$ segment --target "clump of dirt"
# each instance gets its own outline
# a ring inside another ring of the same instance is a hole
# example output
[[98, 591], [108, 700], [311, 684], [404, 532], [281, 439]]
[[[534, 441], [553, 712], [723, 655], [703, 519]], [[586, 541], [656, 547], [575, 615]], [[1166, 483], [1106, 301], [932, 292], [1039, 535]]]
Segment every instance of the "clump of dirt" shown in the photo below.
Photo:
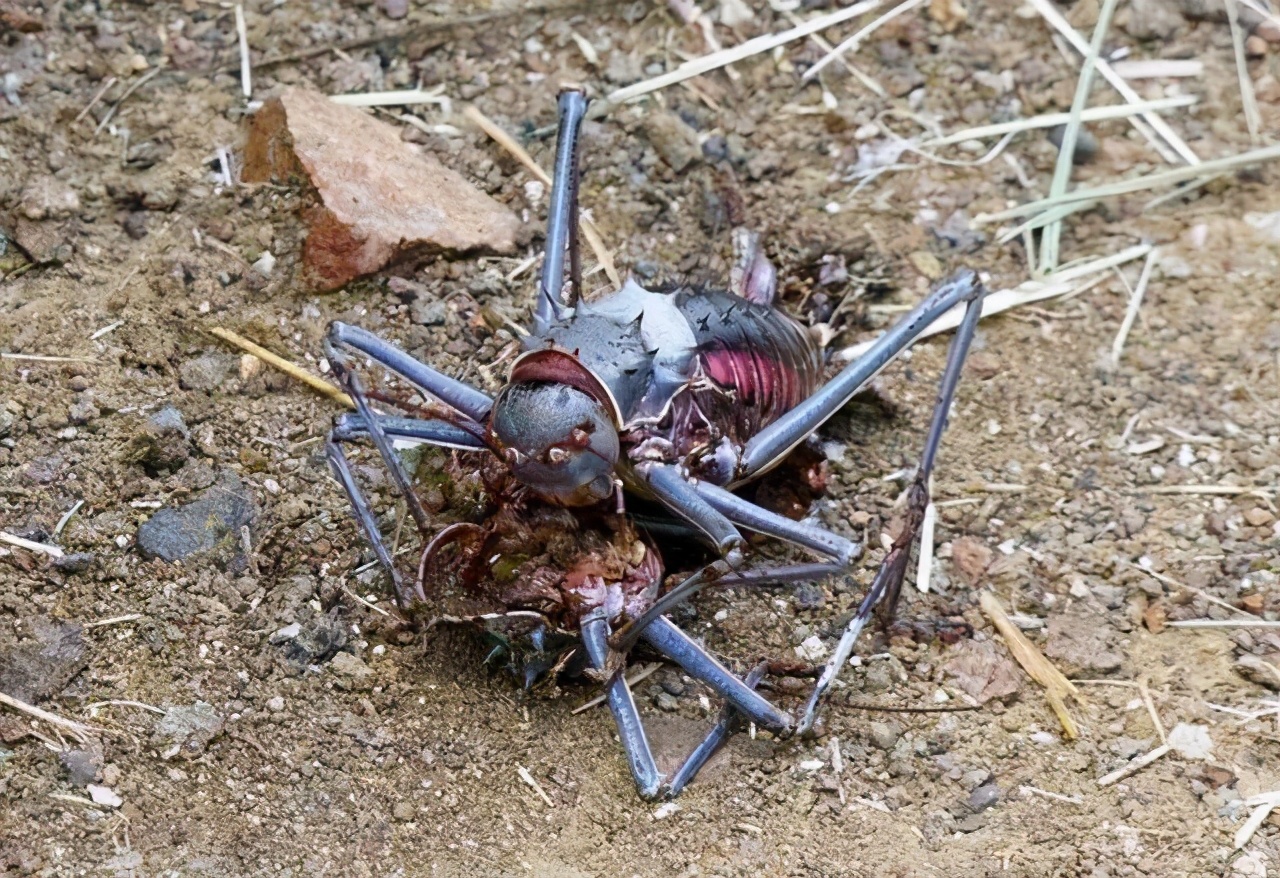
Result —
[[[102, 730], [86, 745], [5, 706], [0, 714], [0, 863], [7, 874], [372, 874], [425, 871], [446, 875], [1268, 875], [1280, 860], [1274, 814], [1241, 851], [1232, 845], [1255, 796], [1280, 788], [1270, 675], [1280, 644], [1273, 627], [1179, 629], [1181, 620], [1275, 619], [1280, 612], [1280, 438], [1275, 167], [1249, 167], [1147, 209], [1150, 192], [1107, 201], [1066, 221], [1065, 256], [1094, 258], [1148, 240], [1162, 251], [1118, 364], [1110, 353], [1132, 295], [1118, 278], [1076, 297], [982, 322], [938, 464], [936, 546], [930, 593], [905, 596], [900, 626], [863, 641], [812, 739], [739, 735], [672, 809], [636, 797], [606, 710], [571, 713], [597, 689], [565, 682], [558, 698], [533, 697], [483, 664], [491, 644], [444, 625], [419, 634], [398, 623], [389, 589], [324, 459], [324, 438], [337, 407], [207, 333], [223, 325], [321, 375], [325, 326], [336, 318], [376, 331], [432, 365], [492, 393], [500, 386], [532, 298], [540, 240], [517, 253], [398, 266], [324, 296], [297, 292], [307, 192], [235, 178], [245, 123], [234, 8], [208, 4], [0, 4], [0, 273], [0, 529], [63, 550], [65, 559], [0, 544], [0, 680], [40, 648], [39, 620], [79, 632], [80, 656], [37, 674], [41, 688], [0, 691]], [[805, 39], [614, 109], [584, 126], [581, 197], [619, 267], [646, 285], [726, 282], [732, 227], [760, 230], [790, 312], [831, 328], [836, 353], [881, 329], [952, 268], [979, 267], [997, 290], [1027, 279], [1025, 239], [1003, 243], [972, 219], [1047, 194], [1057, 154], [1050, 138], [1023, 133], [996, 159], [962, 143], [941, 164], [903, 152], [901, 139], [1070, 109], [1079, 71], [1032, 10], [937, 2], [892, 19], [841, 64], [800, 81], [826, 50]], [[515, 214], [534, 239], [545, 222], [546, 189], [460, 114], [472, 102], [550, 168], [556, 90], [562, 81], [585, 82], [597, 95], [674, 68], [686, 57], [791, 27], [821, 3], [786, 13], [762, 3], [703, 4], [707, 29], [645, 2], [536, 10], [488, 5], [445, 11], [398, 3], [244, 3], [255, 102], [297, 85], [328, 94], [421, 88], [451, 102], [377, 110], [412, 148], [430, 154]], [[785, 590], [711, 589], [674, 618], [740, 673], [764, 656], [797, 662], [829, 651], [872, 577], [923, 439], [946, 344], [926, 342], [877, 381], [885, 406], [853, 405], [820, 432], [824, 487], [778, 485], [775, 497], [868, 546], [853, 574]], [[1199, 78], [1132, 81], [1144, 99], [1191, 92], [1202, 100], [1166, 117], [1202, 160], [1249, 148], [1229, 27], [1173, 3], [1124, 8], [1111, 39], [1136, 58], [1203, 61]], [[1081, 676], [1080, 739], [1070, 742], [976, 605], [979, 590], [992, 589], [1031, 640]], [[669, 765], [703, 734], [720, 708], [706, 691], [668, 667], [636, 686], [661, 765]], [[1091, 124], [1097, 152], [1073, 172], [1076, 185], [1093, 185], [1168, 166], [1126, 119]], [[1250, 18], [1246, 59], [1265, 134], [1280, 124], [1278, 31]], [[1207, 728], [1209, 755], [1168, 754], [1111, 787], [1096, 780], [1160, 745], [1137, 680], [1165, 724]], [[245, 514], [201, 518], [218, 536], [180, 559], [146, 549], [147, 533], [181, 510], [231, 507]], [[391, 535], [397, 498], [374, 452], [352, 459]], [[769, 698], [798, 704], [802, 682], [778, 681]], [[822, 34], [836, 44], [863, 26], [855, 19]], [[456, 508], [444, 497], [432, 521], [443, 528]], [[1091, 10], [1076, 3], [1072, 20], [1087, 33]]]

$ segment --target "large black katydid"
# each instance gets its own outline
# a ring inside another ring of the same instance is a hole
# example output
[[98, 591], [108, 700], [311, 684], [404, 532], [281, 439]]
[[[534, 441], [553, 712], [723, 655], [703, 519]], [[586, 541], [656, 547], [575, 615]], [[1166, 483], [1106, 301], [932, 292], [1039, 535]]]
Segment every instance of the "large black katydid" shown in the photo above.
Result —
[[[421, 443], [494, 454], [524, 488], [545, 502], [574, 510], [622, 513], [626, 493], [654, 500], [711, 546], [721, 558], [660, 595], [661, 565], [645, 543], [624, 576], [573, 593], [572, 618], [559, 626], [576, 629], [586, 660], [607, 680], [608, 698], [637, 787], [644, 798], [677, 794], [742, 717], [783, 736], [808, 730], [821, 697], [848, 657], [862, 627], [878, 604], [893, 607], [926, 504], [928, 481], [960, 372], [980, 313], [984, 290], [972, 271], [962, 271], [940, 285], [857, 360], [822, 384], [823, 352], [813, 335], [773, 303], [777, 275], [748, 234], [731, 291], [701, 290], [648, 291], [633, 281], [590, 302], [582, 299], [578, 239], [577, 144], [588, 101], [579, 89], [567, 89], [559, 95], [559, 130], [543, 269], [530, 332], [502, 390], [494, 397], [446, 376], [365, 330], [341, 323], [331, 325], [327, 346], [332, 364], [358, 407], [334, 428], [329, 457], [381, 562], [391, 571], [402, 606], [423, 600], [422, 583], [407, 583], [397, 571], [339, 443], [361, 435], [376, 445], [423, 533], [431, 527], [394, 448], [401, 443]], [[777, 514], [732, 493], [779, 463], [945, 312], [963, 304], [966, 313], [951, 347], [921, 465], [909, 494], [908, 526], [895, 543], [798, 719], [755, 692], [760, 669], [741, 680], [671, 622], [665, 613], [709, 584], [773, 584], [818, 579], [849, 568], [861, 547], [845, 536]], [[627, 652], [641, 639], [726, 699], [725, 715], [679, 770], [664, 779], [655, 763], [623, 672]], [[410, 418], [375, 412], [349, 359], [352, 353], [362, 354], [415, 386], [440, 416]], [[759, 532], [810, 550], [821, 560], [780, 566], [753, 565], [743, 557], [742, 529]]]

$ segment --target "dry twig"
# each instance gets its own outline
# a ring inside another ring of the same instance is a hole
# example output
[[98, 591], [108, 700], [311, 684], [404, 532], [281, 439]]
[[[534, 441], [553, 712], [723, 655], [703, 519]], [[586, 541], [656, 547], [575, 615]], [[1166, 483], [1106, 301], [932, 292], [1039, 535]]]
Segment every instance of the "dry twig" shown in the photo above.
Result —
[[212, 327], [207, 331], [240, 349], [252, 354], [267, 363], [333, 400], [349, 408], [355, 408], [354, 403], [347, 394], [322, 379], [312, 375], [293, 363], [241, 336], [236, 333], [221, 327]]
[[1069, 696], [1079, 700], [1079, 693], [1075, 686], [1025, 637], [1008, 616], [997, 598], [989, 592], [983, 591], [980, 597], [980, 606], [1004, 638], [1009, 650], [1025, 671], [1045, 689], [1048, 702], [1058, 718], [1068, 739], [1075, 740], [1079, 735], [1078, 728], [1066, 708], [1065, 699]]

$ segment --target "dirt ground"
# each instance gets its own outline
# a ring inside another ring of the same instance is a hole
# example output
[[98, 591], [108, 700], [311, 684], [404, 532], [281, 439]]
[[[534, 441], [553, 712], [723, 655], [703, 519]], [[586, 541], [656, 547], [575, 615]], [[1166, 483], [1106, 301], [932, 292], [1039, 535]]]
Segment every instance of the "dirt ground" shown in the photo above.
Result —
[[[1109, 358], [1130, 294], [1114, 274], [1083, 295], [983, 321], [939, 461], [937, 550], [930, 595], [908, 588], [895, 636], [865, 637], [813, 739], [738, 738], [670, 809], [637, 798], [606, 710], [570, 713], [595, 692], [585, 681], [527, 698], [511, 676], [484, 667], [485, 646], [464, 630], [406, 633], [324, 458], [322, 441], [338, 406], [238, 354], [206, 331], [226, 326], [317, 372], [327, 323], [340, 318], [380, 332], [443, 369], [494, 390], [511, 333], [494, 315], [524, 320], [536, 271], [507, 277], [539, 248], [545, 207], [527, 173], [459, 114], [471, 101], [550, 166], [556, 84], [581, 80], [600, 95], [708, 51], [701, 32], [656, 3], [607, 3], [552, 10], [412, 3], [400, 19], [394, 2], [245, 3], [255, 99], [301, 84], [329, 94], [440, 85], [453, 104], [408, 109], [437, 129], [404, 134], [528, 220], [531, 242], [513, 257], [466, 256], [395, 269], [332, 294], [303, 294], [294, 286], [304, 194], [272, 186], [221, 186], [218, 153], [241, 145], [244, 118], [232, 3], [74, 3], [0, 1], [0, 227], [44, 261], [30, 266], [11, 240], [0, 260], [0, 351], [70, 360], [0, 359], [0, 528], [70, 553], [62, 561], [11, 546], [0, 555], [0, 690], [99, 729], [86, 744], [13, 711], [0, 712], [0, 867], [6, 875], [965, 876], [1261, 876], [1280, 873], [1280, 825], [1274, 815], [1241, 851], [1232, 848], [1251, 796], [1280, 789], [1275, 628], [1185, 630], [1166, 621], [1280, 614], [1280, 328], [1276, 237], [1254, 228], [1280, 209], [1280, 169], [1255, 167], [1143, 212], [1149, 192], [1111, 201], [1066, 223], [1064, 259], [1095, 258], [1149, 240], [1163, 251], [1117, 368]], [[970, 0], [906, 12], [849, 58], [885, 89], [881, 98], [836, 64], [809, 85], [799, 75], [824, 52], [801, 40], [587, 123], [582, 196], [622, 268], [649, 282], [726, 278], [732, 225], [758, 228], [781, 272], [784, 305], [809, 322], [833, 322], [836, 350], [870, 337], [941, 274], [966, 264], [988, 273], [993, 290], [1026, 280], [1026, 254], [968, 219], [1047, 193], [1057, 152], [1043, 135], [1021, 134], [997, 160], [973, 165], [989, 146], [938, 148], [954, 165], [903, 155], [904, 167], [863, 181], [891, 130], [915, 137], [921, 118], [945, 131], [1070, 107], [1079, 67], [1026, 6]], [[822, 432], [833, 478], [814, 514], [870, 547], [854, 576], [793, 590], [709, 592], [676, 619], [740, 672], [761, 655], [795, 661], [800, 643], [832, 645], [883, 555], [880, 539], [918, 454], [946, 344], [935, 339], [877, 380], [883, 405], [853, 405]], [[1142, 96], [1199, 95], [1169, 121], [1203, 159], [1249, 149], [1228, 25], [1150, 0], [1122, 7], [1108, 47], [1131, 46], [1132, 57], [1203, 60], [1199, 77], [1134, 82]], [[1173, 752], [1110, 787], [1097, 779], [1161, 743], [1137, 687], [1081, 683], [1073, 742], [977, 606], [990, 589], [1072, 678], [1146, 682], [1164, 727], [1208, 732], [1210, 753]], [[142, 555], [139, 526], [166, 508], [232, 498], [249, 529], [249, 553], [234, 533], [210, 553], [175, 563]], [[669, 767], [708, 725], [719, 705], [668, 667], [636, 687], [661, 762]], [[1097, 153], [1075, 178], [1091, 184], [1168, 167], [1126, 121], [1096, 123]], [[1266, 134], [1280, 123], [1276, 53], [1249, 60]], [[792, 26], [788, 15], [754, 1], [755, 19], [713, 31], [726, 46]], [[965, 706], [981, 709], [955, 712], [870, 712], [864, 706]], [[385, 479], [373, 492], [390, 525], [395, 501]], [[782, 681], [769, 696], [794, 707], [804, 695]], [[251, 267], [268, 250], [279, 260], [267, 278]], [[1160, 493], [1175, 485], [1214, 486], [1219, 493]], [[376, 455], [361, 453], [359, 471], [376, 481]], [[824, 34], [837, 43], [860, 26], [851, 21]], [[462, 27], [430, 23], [491, 13]], [[520, 778], [525, 768], [551, 804]]]

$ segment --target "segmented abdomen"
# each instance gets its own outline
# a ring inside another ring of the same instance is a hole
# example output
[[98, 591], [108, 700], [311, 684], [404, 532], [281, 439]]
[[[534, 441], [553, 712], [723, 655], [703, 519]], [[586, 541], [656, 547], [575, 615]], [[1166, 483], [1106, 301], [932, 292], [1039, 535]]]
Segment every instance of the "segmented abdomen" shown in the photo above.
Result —
[[805, 328], [779, 309], [750, 302], [724, 291], [691, 291], [677, 294], [677, 305], [688, 319], [698, 344], [691, 365], [690, 384], [673, 399], [671, 437], [680, 453], [686, 454], [697, 446], [727, 438], [739, 448], [754, 435], [809, 396], [816, 388], [821, 377], [822, 353], [818, 343]]

